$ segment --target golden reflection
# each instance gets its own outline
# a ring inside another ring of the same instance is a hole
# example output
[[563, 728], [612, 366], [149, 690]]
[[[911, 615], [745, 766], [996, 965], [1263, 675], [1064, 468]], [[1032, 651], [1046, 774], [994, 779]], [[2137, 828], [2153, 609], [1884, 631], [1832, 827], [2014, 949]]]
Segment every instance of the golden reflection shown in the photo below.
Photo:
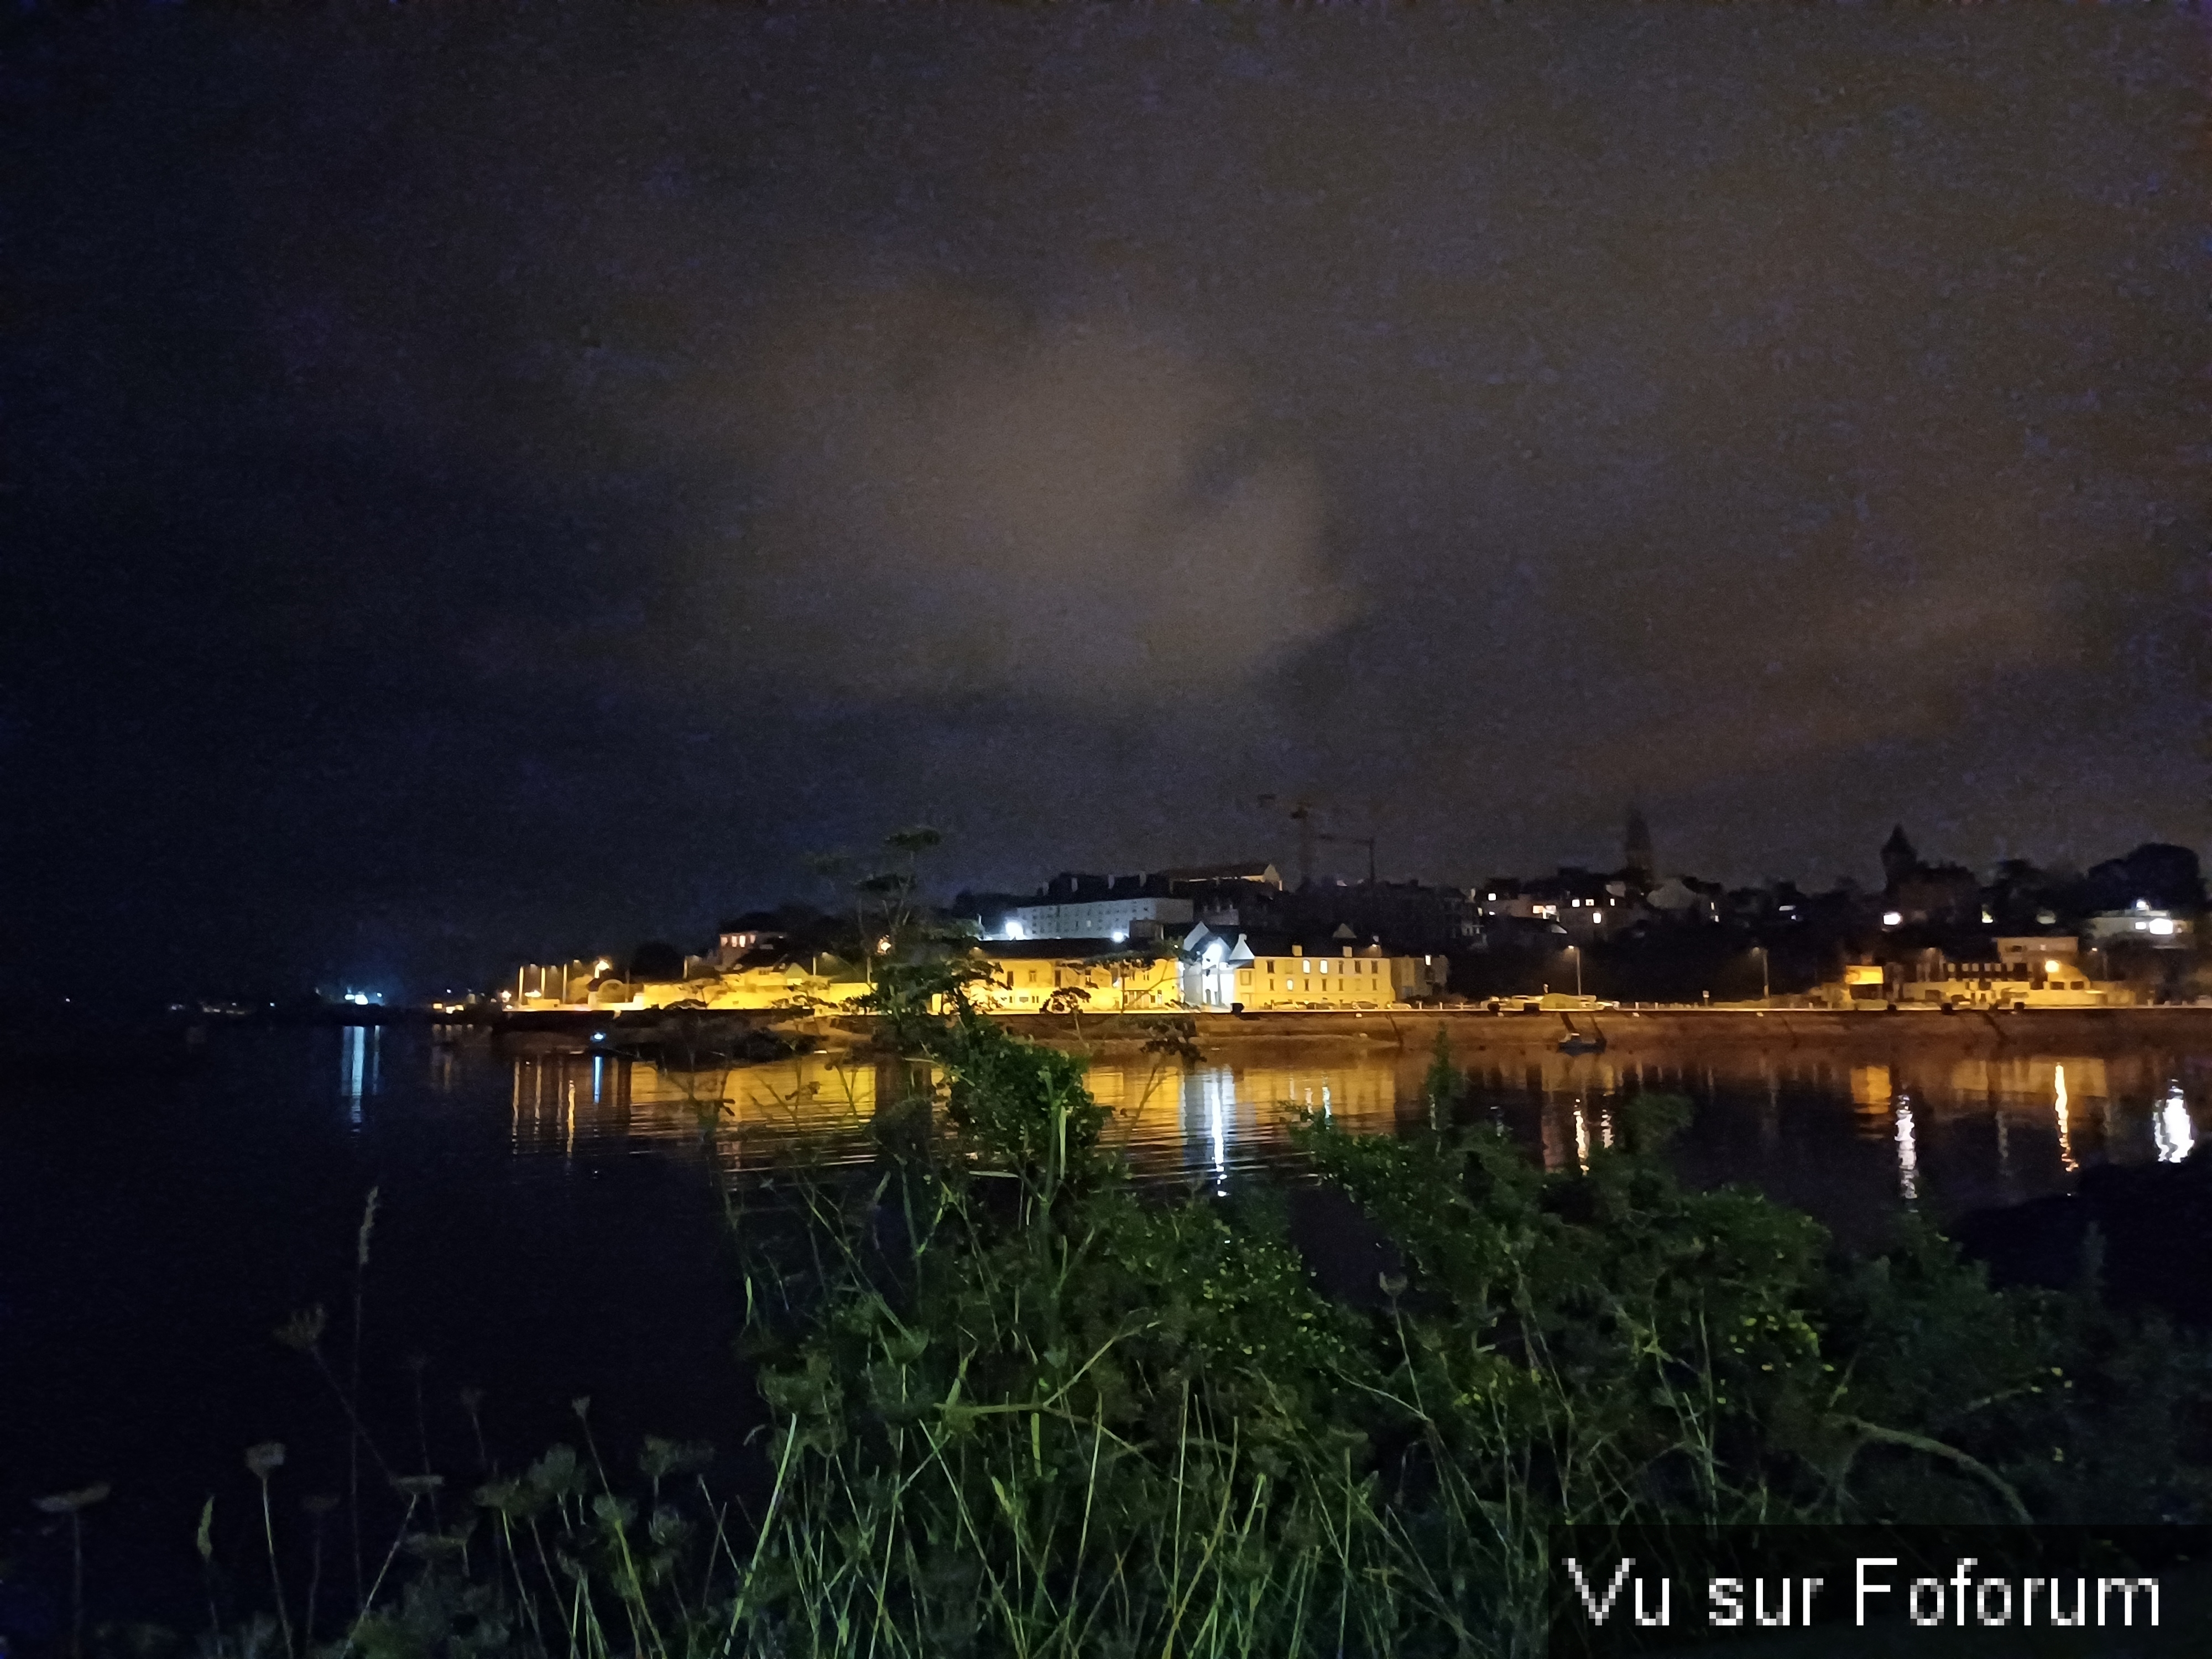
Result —
[[618, 1055], [595, 1054], [525, 1056], [513, 1060], [509, 1101], [511, 1149], [518, 1152], [559, 1152], [565, 1158], [603, 1144], [620, 1144], [629, 1136], [629, 1091], [634, 1065]]
[[1558, 1113], [1547, 1107], [1540, 1113], [1540, 1146], [1543, 1166], [1547, 1172], [1559, 1172], [1565, 1167], [1569, 1155]]
[[1898, 1135], [1900, 1158], [1900, 1182], [1906, 1179], [1903, 1170], [1904, 1139], [1910, 1134], [1910, 1120], [1899, 1124], [1893, 1113], [1898, 1097], [1891, 1069], [1887, 1065], [1865, 1065], [1850, 1068], [1849, 1087], [1858, 1137], [1872, 1142]]
[[2079, 1165], [2073, 1152], [2065, 1068], [2063, 1064], [2054, 1066], [2055, 1109], [2062, 1167], [2069, 1173], [2077, 1172]]
[[2015, 1055], [1993, 1058], [1979, 1057], [1958, 1060], [1948, 1070], [1948, 1091], [1962, 1103], [1970, 1100], [2030, 1102], [2047, 1097], [2056, 1091], [2063, 1070], [2069, 1097], [2080, 1099], [2109, 1099], [2114, 1091], [2107, 1063], [2102, 1057], [2083, 1056], [2060, 1058], [2046, 1055]]
[[1850, 1096], [1855, 1106], [1887, 1110], [1891, 1105], [1893, 1094], [1890, 1067], [1886, 1065], [1863, 1065], [1851, 1067], [1849, 1074]]
[[[1710, 1097], [1707, 1078], [1762, 1161], [1855, 1121], [1861, 1146], [1882, 1147], [1898, 1194], [1917, 1200], [1922, 1137], [1949, 1160], [1978, 1156], [1998, 1184], [2077, 1171], [2087, 1155], [2179, 1160], [2195, 1146], [2198, 1079], [2171, 1056], [1996, 1054], [1968, 1058], [1904, 1045], [1877, 1063], [1838, 1052], [1674, 1053], [1565, 1056], [1495, 1048], [1463, 1056], [1478, 1109], [1502, 1104], [1553, 1171], [1586, 1168], [1597, 1150], [1617, 1143], [1622, 1102], [1643, 1090]], [[729, 1169], [757, 1167], [796, 1140], [830, 1162], [866, 1158], [878, 1105], [928, 1092], [928, 1073], [868, 1055], [824, 1054], [729, 1069], [667, 1071], [608, 1054], [516, 1056], [507, 1088], [513, 1149], [578, 1158], [638, 1141], [706, 1143]], [[1328, 1049], [1285, 1044], [1220, 1049], [1188, 1069], [1173, 1059], [1111, 1051], [1091, 1060], [1088, 1086], [1111, 1115], [1105, 1133], [1139, 1173], [1218, 1182], [1238, 1169], [1284, 1156], [1293, 1125], [1309, 1115], [1358, 1133], [1390, 1133], [1425, 1117], [1425, 1044]], [[341, 1094], [377, 1090], [375, 1035], [363, 1029], [341, 1051]], [[476, 1063], [464, 1054], [428, 1059], [434, 1085], [452, 1086], [443, 1066]], [[1942, 1131], [1948, 1119], [1979, 1118], [1984, 1130], [1966, 1139]], [[2101, 1117], [2085, 1131], [2078, 1120], [2084, 1103]]]

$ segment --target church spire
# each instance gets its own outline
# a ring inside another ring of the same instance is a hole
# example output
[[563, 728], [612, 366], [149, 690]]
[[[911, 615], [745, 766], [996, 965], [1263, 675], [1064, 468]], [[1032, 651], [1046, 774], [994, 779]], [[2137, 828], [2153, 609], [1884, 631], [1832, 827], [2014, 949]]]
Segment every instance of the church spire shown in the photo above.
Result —
[[1627, 810], [1625, 842], [1625, 866], [1627, 877], [1648, 888], [1654, 883], [1656, 870], [1652, 842], [1649, 826], [1638, 805], [1632, 803]]
[[1881, 860], [1887, 884], [1893, 889], [1917, 867], [1918, 860], [1916, 850], [1899, 823], [1895, 826], [1881, 850]]

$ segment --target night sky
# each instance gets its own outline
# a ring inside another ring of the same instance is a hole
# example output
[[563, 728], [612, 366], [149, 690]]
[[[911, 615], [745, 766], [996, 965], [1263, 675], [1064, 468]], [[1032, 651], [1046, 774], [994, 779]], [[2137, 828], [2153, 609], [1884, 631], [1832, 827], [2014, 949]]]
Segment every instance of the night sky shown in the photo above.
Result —
[[695, 945], [720, 913], [809, 889], [801, 855], [942, 823], [939, 888], [1293, 852], [1261, 793], [1323, 802], [1328, 828], [1378, 837], [1383, 873], [1448, 878], [1618, 860], [1623, 808], [1643, 801], [1665, 872], [1867, 881], [1893, 820], [1931, 857], [2093, 861], [2150, 838], [2206, 842], [2207, 24], [2169, 9], [1521, 8], [1345, 10], [530, 6], [17, 14], [0, 30], [0, 981], [264, 994], [317, 979], [420, 991], [658, 935]]

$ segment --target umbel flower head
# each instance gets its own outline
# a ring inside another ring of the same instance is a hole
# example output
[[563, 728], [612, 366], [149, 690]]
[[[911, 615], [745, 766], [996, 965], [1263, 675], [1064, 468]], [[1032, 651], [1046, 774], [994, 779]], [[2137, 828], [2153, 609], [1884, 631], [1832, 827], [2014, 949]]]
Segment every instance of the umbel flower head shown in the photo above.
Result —
[[284, 1346], [303, 1352], [310, 1352], [317, 1346], [327, 1324], [327, 1314], [322, 1304], [317, 1304], [309, 1309], [295, 1313], [274, 1332], [275, 1339]]
[[96, 1482], [82, 1488], [33, 1499], [34, 1507], [43, 1513], [52, 1515], [73, 1515], [100, 1503], [110, 1495], [112, 1486], [106, 1482]]
[[257, 1479], [265, 1482], [272, 1472], [282, 1466], [285, 1460], [285, 1449], [282, 1443], [272, 1442], [257, 1443], [246, 1449], [244, 1459], [246, 1468]]

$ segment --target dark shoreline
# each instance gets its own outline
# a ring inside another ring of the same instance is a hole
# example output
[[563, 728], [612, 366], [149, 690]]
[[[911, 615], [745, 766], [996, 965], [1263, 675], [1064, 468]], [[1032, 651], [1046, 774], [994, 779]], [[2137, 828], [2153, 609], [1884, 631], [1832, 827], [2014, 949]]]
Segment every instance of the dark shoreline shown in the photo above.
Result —
[[[1201, 1050], [1246, 1042], [1325, 1041], [1430, 1048], [1441, 1030], [1455, 1049], [1552, 1049], [1570, 1035], [1603, 1039], [1608, 1050], [1707, 1043], [1724, 1047], [1832, 1048], [1876, 1053], [1905, 1043], [1981, 1051], [2003, 1049], [2103, 1054], [2146, 1047], [2212, 1042], [2212, 1004], [2118, 1009], [1851, 1012], [1800, 1008], [1674, 1007], [1496, 1014], [1477, 1007], [1316, 1012], [1193, 1013], [1173, 1011], [994, 1016], [1012, 1031], [1059, 1046], [1109, 1047], [1154, 1042], [1165, 1021], [1182, 1029]], [[712, 1011], [684, 1014], [550, 1011], [440, 1022], [483, 1028], [501, 1039], [588, 1042], [599, 1031], [605, 1044], [628, 1046], [641, 1037], [693, 1031], [700, 1036], [771, 1031], [833, 1043], [868, 1043], [877, 1033], [877, 1021], [860, 1015], [794, 1016], [784, 1011]]]

